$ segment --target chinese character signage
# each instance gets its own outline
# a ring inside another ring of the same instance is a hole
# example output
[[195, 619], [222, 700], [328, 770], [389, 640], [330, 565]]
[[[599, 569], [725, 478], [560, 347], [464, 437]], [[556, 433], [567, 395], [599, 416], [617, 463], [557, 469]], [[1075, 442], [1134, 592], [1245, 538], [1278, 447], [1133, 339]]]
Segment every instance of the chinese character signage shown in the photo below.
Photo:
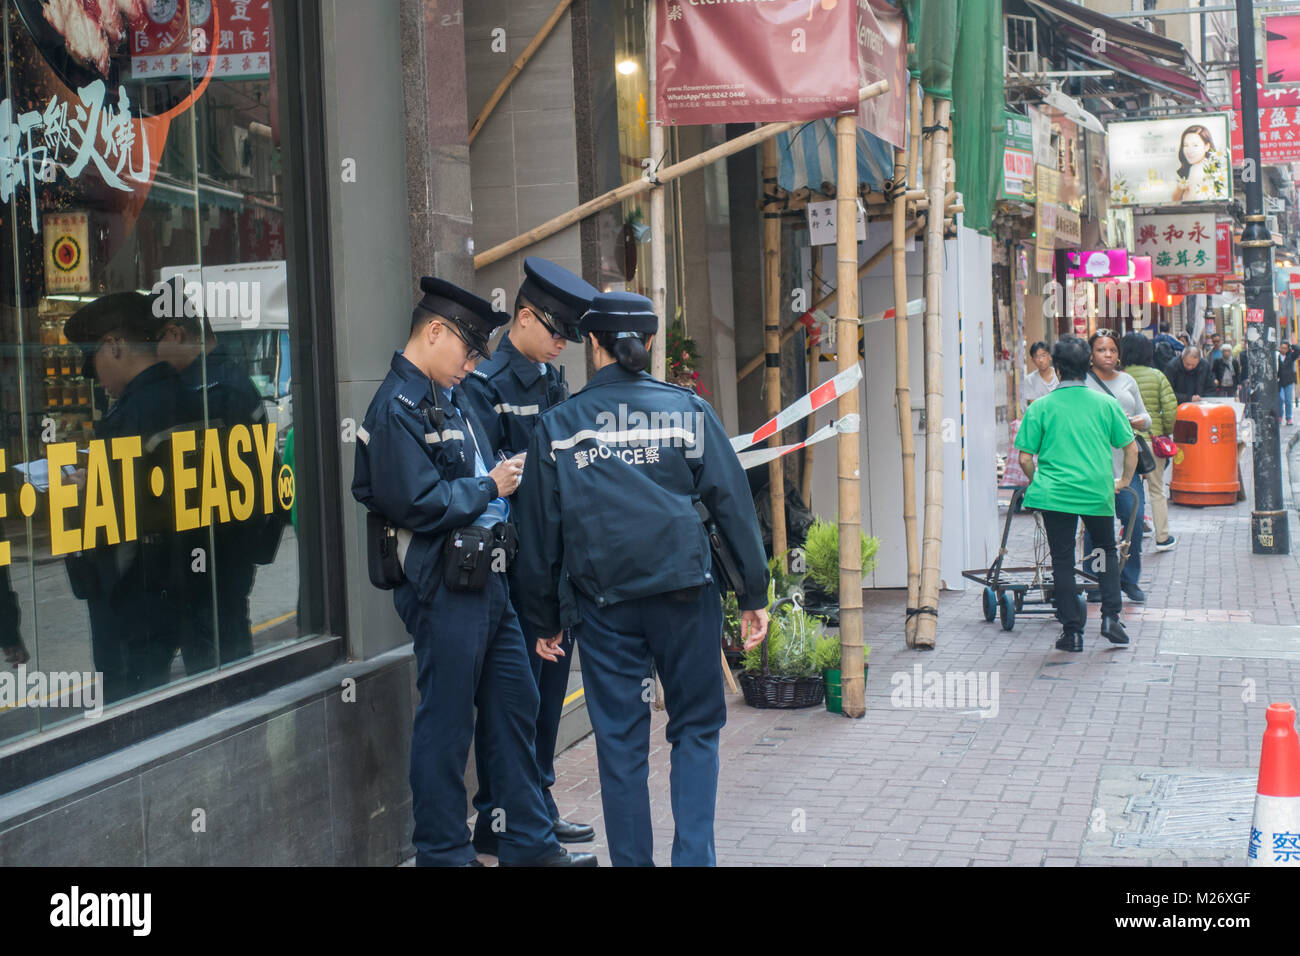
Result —
[[1001, 198], [1032, 201], [1034, 194], [1034, 159], [1031, 121], [1026, 117], [1004, 110], [1005, 137], [1003, 185]]
[[1227, 275], [1233, 273], [1232, 224], [1228, 221], [1216, 222], [1216, 273], [1220, 275]]
[[1300, 86], [1300, 14], [1264, 15], [1263, 20], [1265, 40], [1264, 49], [1264, 61], [1269, 85]]
[[190, 75], [201, 76], [208, 70], [209, 59], [215, 57], [212, 75], [216, 78], [253, 78], [269, 76], [272, 47], [270, 0], [149, 0], [145, 5], [146, 16], [133, 25], [131, 32], [131, 68], [133, 79]]
[[1135, 216], [1135, 241], [1137, 254], [1152, 257], [1153, 274], [1158, 276], [1179, 275], [1200, 275], [1212, 273], [1217, 265], [1216, 226], [1214, 214], [1209, 212], [1188, 214]]
[[131, 117], [126, 89], [119, 86], [116, 97], [109, 93], [102, 78], [77, 89], [75, 99], [62, 99], [57, 95], [52, 96], [43, 110], [36, 109], [14, 116], [11, 99], [0, 100], [0, 203], [8, 203], [18, 190], [28, 190], [32, 233], [38, 232], [37, 183], [54, 183], [61, 175], [73, 181], [92, 167], [110, 188], [130, 192], [135, 190], [133, 183], [150, 183], [153, 173], [147, 136], [137, 136], [137, 122]]
[[[1300, 89], [1264, 88], [1262, 79], [1263, 74], [1260, 70], [1257, 74], [1258, 106], [1261, 163], [1265, 165], [1282, 165], [1293, 162], [1300, 162]], [[1234, 111], [1231, 115], [1232, 162], [1238, 166], [1244, 163], [1241, 109], [1241, 89], [1239, 71], [1233, 71], [1231, 75]]]
[[1078, 246], [1081, 242], [1081, 220], [1078, 213], [1066, 206], [1058, 203], [1055, 226], [1055, 238], [1058, 246]]
[[1172, 295], [1201, 294], [1222, 294], [1223, 284], [1222, 277], [1211, 275], [1201, 276], [1171, 277], [1166, 282], [1168, 292]]
[[1112, 203], [1118, 205], [1160, 205], [1201, 202], [1222, 202], [1231, 198], [1232, 179], [1229, 164], [1229, 118], [1227, 114], [1213, 113], [1194, 116], [1145, 121], [1110, 123], [1107, 128]]
[[[811, 0], [768, 0], [740, 3], [701, 3], [696, 0], [657, 0], [657, 26], [658, 116], [665, 125], [808, 120], [857, 111], [858, 72], [857, 3]], [[906, 88], [897, 91], [906, 99]]]
[[44, 266], [46, 294], [91, 292], [88, 246], [89, 233], [87, 212], [70, 212], [48, 213], [43, 217], [44, 247]]
[[1059, 183], [1059, 174], [1055, 168], [1036, 165], [1036, 191], [1037, 199], [1035, 217], [1035, 244], [1036, 248], [1035, 265], [1036, 271], [1040, 273], [1053, 273], [1054, 267], [1055, 233], [1057, 216], [1059, 208], [1056, 202], [1057, 191]]
[[[815, 246], [833, 244], [837, 241], [837, 200], [819, 202], [811, 202], [806, 205], [806, 212], [809, 228], [809, 240], [811, 245]], [[864, 242], [866, 237], [865, 209], [860, 199], [857, 203], [857, 214], [856, 237], [858, 242]]]

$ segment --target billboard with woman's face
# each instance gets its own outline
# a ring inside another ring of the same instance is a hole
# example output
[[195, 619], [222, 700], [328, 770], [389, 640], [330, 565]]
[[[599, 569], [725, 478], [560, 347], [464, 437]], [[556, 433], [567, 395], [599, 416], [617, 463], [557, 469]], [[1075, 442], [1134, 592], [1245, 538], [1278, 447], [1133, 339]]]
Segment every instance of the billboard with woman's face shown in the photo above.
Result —
[[1232, 195], [1228, 117], [1225, 113], [1208, 114], [1155, 120], [1111, 123], [1107, 128], [1112, 204], [1157, 206], [1169, 204], [1228, 201]]

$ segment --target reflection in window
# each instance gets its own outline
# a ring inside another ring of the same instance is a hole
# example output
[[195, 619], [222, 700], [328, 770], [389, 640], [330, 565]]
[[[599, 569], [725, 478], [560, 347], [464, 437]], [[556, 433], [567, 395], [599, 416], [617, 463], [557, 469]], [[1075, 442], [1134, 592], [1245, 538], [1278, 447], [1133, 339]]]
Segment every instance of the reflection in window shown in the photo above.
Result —
[[0, 696], [0, 743], [81, 714], [77, 707], [32, 707], [53, 693], [110, 703], [239, 661], [299, 636], [299, 550], [291, 518], [295, 478], [285, 456], [295, 421], [289, 344], [300, 326], [289, 313], [287, 289], [293, 262], [286, 238], [276, 42], [282, 16], [268, 0], [72, 0], [46, 4], [3, 0], [4, 70], [0, 83], [0, 462], [0, 661], [40, 675], [68, 674], [68, 682], [30, 680], [13, 701]]

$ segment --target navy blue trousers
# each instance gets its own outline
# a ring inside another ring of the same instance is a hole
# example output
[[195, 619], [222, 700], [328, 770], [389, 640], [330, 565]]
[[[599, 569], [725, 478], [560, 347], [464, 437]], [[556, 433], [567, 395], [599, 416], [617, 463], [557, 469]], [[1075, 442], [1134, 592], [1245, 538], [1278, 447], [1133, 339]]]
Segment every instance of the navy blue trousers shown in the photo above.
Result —
[[[547, 661], [535, 653], [537, 634], [530, 623], [521, 617], [518, 621], [522, 632], [525, 650], [539, 693], [540, 703], [535, 732], [535, 754], [539, 772], [539, 780], [547, 810], [552, 819], [558, 819], [559, 813], [551, 793], [555, 780], [554, 760], [560, 720], [568, 683], [573, 644], [571, 636], [566, 632], [561, 646], [566, 655], [556, 662]], [[496, 839], [490, 828], [492, 813], [496, 806], [492, 790], [490, 766], [485, 757], [482, 734], [475, 736], [475, 750], [478, 779], [478, 790], [473, 801], [478, 814], [474, 829], [474, 845], [486, 852], [495, 852]]]
[[413, 839], [419, 866], [462, 865], [476, 858], [466, 820], [465, 772], [475, 727], [475, 706], [486, 761], [495, 783], [500, 811], [492, 823], [499, 842], [498, 858], [507, 863], [531, 862], [559, 850], [539, 787], [534, 751], [534, 732], [539, 696], [526, 659], [518, 621], [510, 603], [504, 574], [492, 573], [482, 592], [449, 591], [441, 582], [428, 602], [419, 602], [409, 582], [394, 590], [396, 607], [414, 641], [420, 697], [414, 720], [410, 776], [415, 824]]
[[674, 866], [710, 866], [716, 864], [713, 829], [719, 766], [719, 733], [726, 719], [719, 648], [722, 620], [720, 596], [712, 583], [691, 603], [674, 603], [660, 594], [601, 607], [578, 593], [581, 621], [575, 629], [588, 708], [595, 735], [605, 829], [614, 866], [653, 866], [653, 839], [648, 782], [648, 756], [653, 695], [652, 662], [663, 684], [668, 720], [666, 735], [671, 745], [670, 791], [675, 831], [671, 859]]

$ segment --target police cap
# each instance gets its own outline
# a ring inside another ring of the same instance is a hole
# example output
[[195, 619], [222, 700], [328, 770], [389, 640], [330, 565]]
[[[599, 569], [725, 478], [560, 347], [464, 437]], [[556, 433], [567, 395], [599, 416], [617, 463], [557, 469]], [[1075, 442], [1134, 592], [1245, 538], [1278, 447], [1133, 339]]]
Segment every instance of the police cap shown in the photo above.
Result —
[[65, 323], [64, 334], [68, 341], [80, 346], [83, 353], [83, 377], [95, 378], [93, 359], [102, 338], [109, 333], [118, 333], [129, 340], [146, 343], [155, 343], [165, 322], [154, 314], [151, 297], [135, 291], [127, 291], [101, 296], [75, 312]]
[[421, 279], [420, 285], [423, 296], [418, 303], [419, 307], [454, 323], [463, 335], [469, 346], [486, 356], [490, 354], [488, 343], [493, 331], [509, 320], [507, 315], [495, 311], [488, 301], [462, 288], [444, 280], [426, 276]]
[[581, 336], [578, 331], [578, 321], [590, 307], [591, 301], [598, 293], [597, 289], [572, 272], [550, 261], [536, 257], [527, 257], [524, 261], [525, 280], [520, 289], [520, 294], [532, 304], [546, 312], [546, 320], [555, 330], [571, 341], [580, 342]]
[[601, 331], [630, 332], [649, 334], [657, 331], [658, 321], [653, 309], [653, 303], [649, 298], [637, 294], [624, 292], [599, 293], [592, 301], [590, 309], [582, 318], [580, 328], [582, 334]]

